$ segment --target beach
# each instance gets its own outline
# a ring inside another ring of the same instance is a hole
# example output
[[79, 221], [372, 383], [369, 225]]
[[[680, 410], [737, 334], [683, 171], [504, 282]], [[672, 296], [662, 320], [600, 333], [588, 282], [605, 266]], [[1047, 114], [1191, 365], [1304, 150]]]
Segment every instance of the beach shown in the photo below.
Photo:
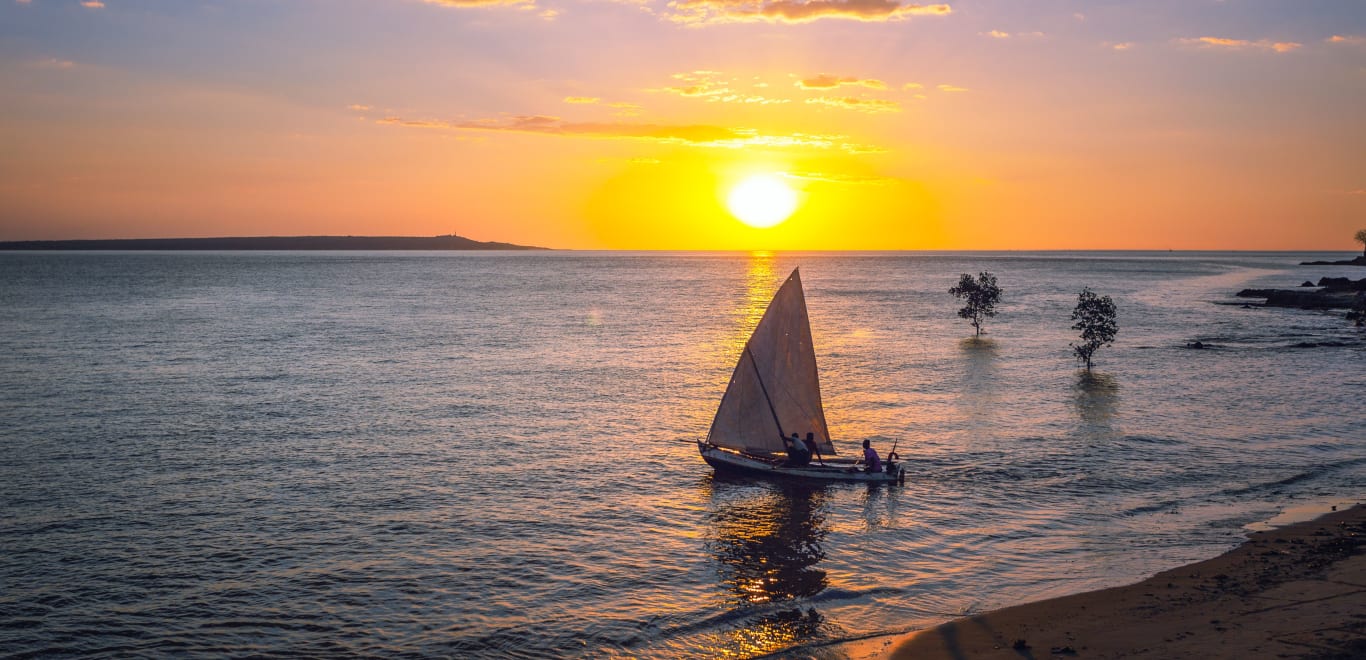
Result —
[[1360, 504], [1311, 520], [1252, 534], [1244, 544], [1215, 558], [1165, 571], [1136, 584], [1084, 593], [1006, 608], [891, 639], [867, 640], [848, 649], [848, 656], [901, 659], [1024, 658], [1355, 658], [1366, 657], [1366, 556], [1361, 553], [1366, 531], [1366, 508]]

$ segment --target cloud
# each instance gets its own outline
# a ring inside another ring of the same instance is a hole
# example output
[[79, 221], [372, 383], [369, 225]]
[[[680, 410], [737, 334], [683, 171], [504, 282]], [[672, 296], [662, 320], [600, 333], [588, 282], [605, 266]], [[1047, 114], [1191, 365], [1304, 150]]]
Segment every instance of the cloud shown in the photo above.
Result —
[[30, 62], [31, 66], [44, 69], [70, 69], [76, 66], [74, 62], [69, 60], [62, 60], [55, 58], [49, 58]]
[[1118, 43], [1111, 46], [1114, 50], [1121, 51], [1129, 50], [1134, 47], [1134, 43], [1130, 42], [1124, 42], [1122, 43]]
[[1184, 38], [1176, 40], [1180, 44], [1210, 49], [1251, 50], [1270, 50], [1279, 53], [1286, 53], [1291, 52], [1302, 47], [1302, 44], [1294, 42], [1276, 42], [1266, 39], [1255, 41], [1206, 36], [1195, 38]]
[[818, 172], [788, 172], [786, 176], [799, 179], [832, 183], [862, 185], [884, 185], [898, 180], [886, 177], [862, 175], [838, 174]]
[[363, 112], [368, 111], [373, 109], [371, 105], [357, 104], [352, 104], [347, 107], [348, 109], [359, 112]]
[[503, 6], [528, 5], [534, 7], [534, 0], [421, 0], [426, 3], [445, 7], [464, 8]]
[[80, 4], [84, 7], [94, 9], [100, 9], [105, 8], [105, 4], [100, 0], [82, 0]]
[[901, 112], [901, 105], [894, 101], [878, 99], [868, 99], [852, 97], [817, 97], [806, 99], [806, 104], [818, 104], [845, 109], [869, 113]]
[[627, 102], [613, 102], [606, 105], [617, 110], [616, 115], [623, 117], [639, 116], [643, 108], [638, 104]]
[[455, 122], [440, 120], [410, 119], [392, 116], [376, 120], [377, 124], [423, 129], [520, 133], [570, 137], [613, 139], [630, 139], [699, 147], [735, 149], [758, 146], [778, 148], [838, 149], [851, 153], [872, 153], [880, 150], [876, 147], [845, 142], [843, 136], [794, 133], [785, 135], [766, 135], [752, 129], [740, 129], [698, 124], [650, 124], [619, 122], [567, 122], [557, 117], [544, 115], [515, 115], [494, 119], [481, 119]]
[[1366, 44], [1366, 37], [1353, 35], [1333, 35], [1325, 40], [1326, 42], [1336, 44], [1342, 44], [1361, 45]]
[[1047, 35], [1041, 31], [1033, 31], [1012, 33], [993, 29], [992, 31], [979, 33], [979, 35], [996, 39], [1011, 39], [1012, 37], [1027, 38], [1032, 38], [1041, 39]]
[[862, 79], [855, 77], [842, 77], [829, 74], [819, 74], [813, 77], [800, 80], [795, 83], [799, 88], [808, 90], [813, 89], [830, 89], [839, 87], [843, 85], [861, 86], [873, 89], [885, 90], [888, 86], [883, 81], [875, 79]]
[[727, 94], [731, 91], [724, 81], [717, 79], [722, 75], [720, 72], [705, 70], [672, 74], [671, 78], [685, 84], [666, 87], [656, 91], [662, 91], [688, 97], [701, 97]]
[[970, 91], [966, 88], [947, 84], [940, 84], [936, 88], [942, 92], [955, 93], [960, 93]]
[[599, 103], [601, 99], [598, 97], [576, 96], [570, 96], [563, 99], [564, 102], [570, 104], [595, 104]]
[[447, 128], [451, 130], [484, 131], [504, 131], [508, 133], [534, 133], [548, 135], [579, 135], [583, 137], [656, 139], [656, 141], [692, 143], [725, 141], [742, 137], [737, 131], [718, 126], [706, 126], [702, 124], [642, 124], [611, 122], [566, 122], [562, 119], [547, 115], [514, 115], [509, 118], [493, 119], [477, 119], [466, 122], [447, 122], [429, 119], [404, 119], [393, 116], [378, 120], [378, 123], [415, 128]]
[[900, 21], [917, 16], [944, 16], [953, 12], [949, 4], [920, 5], [914, 4], [902, 4], [896, 0], [672, 0], [668, 5], [667, 17], [674, 22], [693, 25], [764, 22], [773, 23], [807, 23], [825, 19], [839, 19], [872, 22]]
[[671, 77], [685, 84], [666, 87], [649, 91], [670, 93], [685, 97], [702, 98], [710, 102], [720, 102], [764, 105], [789, 103], [790, 99], [772, 98], [759, 95], [747, 94], [734, 91], [726, 80], [721, 79], [722, 73], [715, 71], [700, 70], [691, 72], [673, 74]]

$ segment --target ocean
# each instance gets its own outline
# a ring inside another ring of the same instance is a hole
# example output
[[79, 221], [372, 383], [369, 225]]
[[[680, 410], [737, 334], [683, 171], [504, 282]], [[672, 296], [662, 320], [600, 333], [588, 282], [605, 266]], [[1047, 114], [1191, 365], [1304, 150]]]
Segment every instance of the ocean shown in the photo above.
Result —
[[[792, 253], [0, 252], [0, 653], [13, 656], [124, 656], [753, 657], [789, 653], [839, 658], [839, 642], [904, 631], [1015, 603], [1129, 582], [1236, 546], [1250, 526], [1287, 508], [1359, 501], [1366, 493], [1366, 334], [1335, 313], [1244, 306], [1233, 294], [1244, 287], [1289, 287], [1327, 275], [1360, 277], [1359, 268], [1295, 265], [1325, 254], [1220, 252]], [[745, 340], [780, 283], [798, 266], [805, 284], [828, 422], [840, 454], [856, 454], [863, 438], [905, 459], [906, 485], [803, 485], [715, 475], [696, 453]], [[1115, 299], [1120, 331], [1087, 375], [1070, 353], [1070, 312], [1083, 286]], [[961, 273], [995, 273], [1005, 298], [979, 340], [947, 292]]]

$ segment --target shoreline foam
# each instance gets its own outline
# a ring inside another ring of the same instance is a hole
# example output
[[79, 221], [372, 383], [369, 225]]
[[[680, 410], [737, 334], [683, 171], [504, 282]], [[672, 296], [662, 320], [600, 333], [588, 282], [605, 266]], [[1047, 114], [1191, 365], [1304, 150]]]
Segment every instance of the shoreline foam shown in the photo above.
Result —
[[1164, 571], [1139, 583], [1023, 604], [953, 621], [921, 631], [854, 642], [840, 649], [850, 658], [935, 659], [977, 658], [1254, 657], [1326, 658], [1366, 657], [1366, 524], [1366, 505], [1359, 504], [1305, 521], [1250, 534], [1247, 542], [1215, 558]]

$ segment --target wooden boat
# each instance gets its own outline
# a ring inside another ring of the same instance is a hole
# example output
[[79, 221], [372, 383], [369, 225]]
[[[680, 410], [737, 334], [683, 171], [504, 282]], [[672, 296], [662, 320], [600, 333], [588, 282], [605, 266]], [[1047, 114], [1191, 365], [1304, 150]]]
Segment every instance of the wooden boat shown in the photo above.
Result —
[[[821, 400], [818, 371], [799, 269], [795, 269], [775, 295], [741, 353], [706, 438], [697, 442], [702, 458], [716, 470], [786, 478], [833, 481], [904, 482], [904, 469], [890, 453], [881, 472], [869, 472], [859, 459], [838, 457], [830, 437]], [[807, 433], [814, 435], [815, 453], [809, 465], [790, 466], [783, 438], [795, 432], [805, 441]]]

